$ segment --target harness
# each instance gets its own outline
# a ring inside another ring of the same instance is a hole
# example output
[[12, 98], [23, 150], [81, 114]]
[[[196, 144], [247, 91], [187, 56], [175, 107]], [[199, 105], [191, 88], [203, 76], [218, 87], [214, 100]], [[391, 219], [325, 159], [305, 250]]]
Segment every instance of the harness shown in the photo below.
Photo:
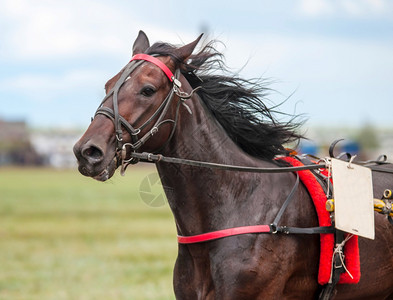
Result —
[[[116, 139], [116, 152], [121, 158], [121, 172], [123, 176], [127, 166], [142, 161], [155, 163], [162, 162], [233, 171], [264, 173], [272, 173], [295, 172], [305, 170], [313, 170], [319, 174], [318, 170], [325, 168], [327, 163], [307, 164], [301, 166], [293, 167], [262, 168], [238, 166], [205, 162], [169, 157], [158, 154], [137, 152], [146, 141], [156, 134], [161, 126], [166, 123], [172, 123], [173, 125], [168, 139], [160, 149], [164, 147], [172, 137], [175, 131], [179, 112], [180, 104], [184, 105], [191, 114], [190, 108], [183, 102], [191, 97], [199, 87], [193, 89], [189, 95], [181, 90], [181, 84], [179, 80], [180, 70], [176, 69], [175, 74], [163, 63], [153, 55], [136, 54], [125, 67], [123, 72], [113, 87], [104, 98], [96, 111], [95, 116], [101, 114], [111, 119], [114, 124]], [[166, 97], [153, 114], [139, 127], [135, 128], [124, 118], [119, 114], [118, 97], [119, 90], [123, 86], [135, 69], [142, 65], [145, 61], [152, 63], [161, 69], [171, 83], [172, 87]], [[294, 185], [272, 223], [264, 225], [245, 226], [226, 229], [190, 236], [178, 236], [178, 244], [190, 244], [206, 242], [232, 236], [253, 233], [260, 233], [275, 234], [279, 233], [290, 234], [318, 234], [335, 233], [336, 245], [343, 242], [343, 234], [332, 225], [307, 228], [292, 227], [279, 225], [282, 216], [292, 200], [299, 185], [299, 174], [296, 172], [296, 180]], [[319, 299], [330, 299], [332, 293], [341, 273], [345, 271], [341, 268], [336, 268], [333, 273], [333, 282], [325, 288]], [[380, 165], [387, 163], [386, 160], [370, 161], [363, 163], [375, 171], [393, 173], [393, 170], [380, 169]], [[168, 110], [176, 95], [179, 99], [174, 119], [165, 119]], [[131, 143], [123, 143], [123, 127], [131, 137]], [[104, 102], [112, 96], [113, 109], [104, 106]], [[143, 130], [155, 120], [152, 128], [140, 137]], [[322, 185], [326, 178], [316, 175]], [[327, 187], [326, 194], [332, 194]], [[129, 154], [127, 150], [128, 146], [132, 150]], [[329, 151], [332, 158], [333, 147]], [[374, 162], [378, 166], [369, 166]], [[333, 142], [332, 147], [338, 142]]]
[[[117, 143], [116, 153], [121, 153], [121, 172], [123, 176], [127, 165], [136, 163], [141, 160], [147, 162], [163, 162], [234, 171], [264, 173], [272, 173], [295, 172], [305, 170], [319, 170], [326, 167], [326, 163], [311, 164], [307, 163], [303, 166], [293, 167], [262, 168], [238, 166], [197, 161], [170, 157], [164, 157], [163, 155], [143, 152], [143, 153], [136, 152], [145, 142], [158, 132], [160, 126], [166, 123], [174, 123], [168, 139], [161, 149], [168, 143], [175, 131], [179, 112], [179, 108], [181, 103], [188, 108], [184, 101], [192, 97], [193, 93], [199, 88], [195, 88], [189, 95], [181, 90], [181, 83], [179, 80], [180, 70], [176, 69], [175, 74], [161, 61], [153, 55], [141, 54], [136, 54], [125, 67], [120, 77], [112, 88], [104, 98], [96, 111], [95, 116], [99, 114], [104, 115], [112, 120], [114, 124]], [[118, 101], [118, 94], [120, 89], [135, 70], [146, 61], [152, 63], [161, 69], [171, 83], [172, 87], [167, 96], [157, 109], [139, 128], [135, 128], [124, 118], [119, 114]], [[299, 175], [297, 174], [296, 182], [291, 190], [273, 222], [267, 225], [244, 226], [216, 231], [193, 236], [178, 236], [178, 242], [182, 244], [187, 244], [205, 242], [225, 237], [250, 233], [269, 233], [274, 234], [278, 233], [293, 234], [310, 234], [333, 233], [336, 231], [334, 226], [328, 226], [308, 228], [303, 228], [283, 226], [278, 225], [281, 218], [287, 207], [291, 201], [299, 184]], [[181, 99], [178, 103], [174, 120], [170, 119], [164, 119], [167, 112], [176, 94]], [[382, 160], [364, 162], [365, 164], [376, 163], [377, 166], [368, 166], [373, 170], [381, 172], [393, 173], [393, 170], [380, 169], [378, 166], [386, 162], [386, 155]], [[122, 127], [131, 135], [131, 143], [123, 143], [123, 132]], [[155, 119], [157, 119], [151, 129], [145, 133], [142, 137], [139, 137], [140, 133]], [[112, 95], [113, 109], [103, 105], [106, 100]], [[330, 156], [333, 156], [333, 149], [339, 140], [333, 142], [329, 150]], [[319, 181], [323, 183], [320, 172], [315, 172], [316, 176]], [[130, 147], [131, 153], [127, 153], [127, 147]], [[331, 190], [326, 192], [331, 195]]]
[[[226, 237], [251, 233], [266, 233], [275, 234], [279, 233], [290, 234], [314, 234], [335, 233], [335, 226], [324, 226], [304, 228], [285, 226], [278, 225], [286, 209], [291, 202], [299, 185], [299, 174], [296, 172], [296, 179], [295, 183], [272, 223], [264, 225], [244, 226], [226, 229], [190, 236], [178, 236], [178, 242], [181, 244], [190, 244], [206, 242]], [[325, 167], [325, 164], [320, 164], [306, 165], [294, 167], [262, 168], [245, 167], [241, 166], [226, 165], [188, 160], [162, 156], [144, 152], [145, 153], [132, 153], [132, 156], [146, 162], [162, 162], [182, 164], [216, 169], [236, 171], [262, 173], [276, 173], [295, 172], [309, 170], [321, 169]]]

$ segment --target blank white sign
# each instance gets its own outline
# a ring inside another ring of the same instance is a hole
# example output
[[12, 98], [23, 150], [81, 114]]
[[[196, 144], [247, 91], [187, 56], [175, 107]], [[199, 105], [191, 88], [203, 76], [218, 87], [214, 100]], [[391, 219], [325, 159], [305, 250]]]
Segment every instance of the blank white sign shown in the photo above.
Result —
[[336, 159], [332, 159], [332, 170], [335, 210], [335, 227], [343, 231], [371, 239], [374, 239], [375, 234], [374, 219], [373, 191], [372, 180], [372, 171], [368, 168], [364, 167]]

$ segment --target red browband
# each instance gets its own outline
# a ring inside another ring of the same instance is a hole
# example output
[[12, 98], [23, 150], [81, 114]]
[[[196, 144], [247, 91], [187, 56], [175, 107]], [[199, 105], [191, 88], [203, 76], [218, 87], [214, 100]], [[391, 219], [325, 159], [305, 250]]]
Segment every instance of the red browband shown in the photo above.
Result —
[[165, 74], [169, 79], [172, 82], [174, 78], [174, 76], [170, 69], [161, 61], [158, 59], [152, 56], [145, 54], [137, 54], [135, 55], [134, 55], [130, 61], [130, 62], [136, 60], [143, 60], [148, 61], [154, 64], [160, 68]]
[[189, 236], [178, 236], [178, 243], [183, 244], [188, 244], [204, 242], [218, 239], [230, 236], [245, 234], [252, 233], [270, 233], [272, 228], [268, 225], [256, 225], [254, 226], [246, 226], [226, 229], [207, 233], [197, 235]]

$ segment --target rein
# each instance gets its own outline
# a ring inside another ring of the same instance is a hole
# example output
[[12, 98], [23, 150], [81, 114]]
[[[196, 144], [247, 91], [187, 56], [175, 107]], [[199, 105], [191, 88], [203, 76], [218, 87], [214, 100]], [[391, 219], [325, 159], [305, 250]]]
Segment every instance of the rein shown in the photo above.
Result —
[[[249, 167], [233, 165], [213, 163], [193, 160], [170, 157], [166, 157], [160, 154], [154, 154], [145, 152], [141, 153], [135, 152], [130, 153], [132, 159], [133, 158], [147, 162], [155, 163], [160, 162], [180, 164], [199, 167], [232, 171], [248, 172], [261, 173], [277, 173], [294, 172], [298, 171], [318, 169], [325, 168], [326, 164], [307, 165], [299, 167], [281, 167], [271, 168]], [[122, 157], [124, 158], [126, 155], [126, 148], [127, 144], [124, 144], [122, 151]]]
[[[143, 162], [154, 163], [162, 162], [180, 164], [199, 167], [232, 171], [248, 172], [259, 173], [277, 173], [294, 172], [307, 170], [311, 170], [322, 169], [326, 168], [326, 163], [320, 163], [311, 165], [307, 165], [296, 167], [276, 167], [272, 168], [250, 167], [241, 166], [215, 163], [199, 161], [194, 160], [171, 157], [167, 157], [160, 154], [156, 154], [145, 152], [140, 153], [136, 152], [130, 153], [131, 159], [137, 159], [143, 161]], [[373, 171], [385, 173], [393, 173], [393, 169], [384, 169], [378, 166], [382, 165], [390, 163], [383, 161], [378, 160], [372, 161], [359, 162], [355, 164], [363, 165], [369, 168]], [[129, 145], [125, 144], [122, 149], [122, 158], [125, 159], [127, 155], [126, 147]], [[377, 166], [370, 166], [367, 164], [377, 164]]]

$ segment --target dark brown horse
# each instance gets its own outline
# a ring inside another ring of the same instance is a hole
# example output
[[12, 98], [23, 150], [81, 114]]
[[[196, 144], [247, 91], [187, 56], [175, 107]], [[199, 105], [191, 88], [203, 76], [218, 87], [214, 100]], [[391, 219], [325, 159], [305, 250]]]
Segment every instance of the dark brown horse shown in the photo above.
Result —
[[[210, 72], [215, 68], [223, 71], [222, 55], [209, 44], [196, 54], [192, 54], [199, 40], [179, 48], [165, 43], [157, 43], [151, 46], [145, 34], [140, 32], [134, 44], [133, 55], [144, 53], [154, 57], [166, 66], [143, 60], [132, 61], [105, 85], [107, 94], [88, 129], [74, 147], [81, 174], [103, 181], [109, 179], [121, 163], [120, 149], [125, 142], [133, 152], [159, 152], [163, 155], [218, 163], [255, 167], [278, 167], [273, 157], [285, 153], [284, 143], [300, 137], [295, 133], [296, 123], [279, 123], [262, 101], [266, 89], [258, 82], [244, 80], [224, 72]], [[174, 289], [177, 299], [316, 299], [318, 292], [319, 235], [308, 235], [245, 234], [203, 243], [179, 246], [178, 255], [174, 271]], [[202, 168], [158, 162], [157, 167], [173, 213], [179, 235], [193, 235], [232, 227], [271, 223], [295, 183], [296, 177], [293, 173], [261, 174]], [[376, 236], [374, 241], [359, 237], [362, 276], [360, 282], [354, 285], [337, 285], [336, 299], [393, 299], [393, 228], [384, 216], [375, 214]], [[300, 185], [280, 223], [301, 227], [318, 227], [316, 213], [309, 195], [304, 186]], [[393, 189], [393, 176], [374, 172], [374, 194], [378, 199], [386, 188]], [[162, 71], [169, 67], [169, 75]], [[171, 71], [178, 81], [170, 76]]]

